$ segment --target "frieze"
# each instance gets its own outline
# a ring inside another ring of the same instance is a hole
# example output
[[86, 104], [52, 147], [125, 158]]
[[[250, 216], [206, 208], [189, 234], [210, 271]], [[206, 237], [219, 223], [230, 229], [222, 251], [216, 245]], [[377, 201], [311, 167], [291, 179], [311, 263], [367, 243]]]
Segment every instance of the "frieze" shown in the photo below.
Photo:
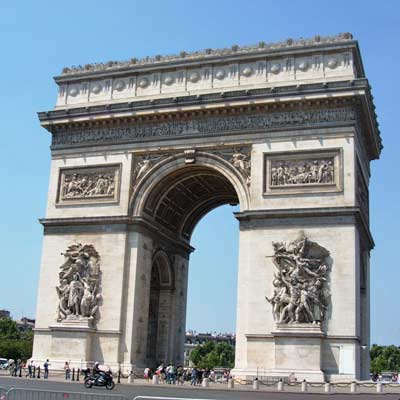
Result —
[[312, 151], [276, 153], [265, 153], [264, 194], [299, 193], [310, 191], [314, 192], [327, 191], [336, 191], [341, 190], [341, 177], [342, 173], [341, 160], [341, 151], [337, 149], [322, 151]]
[[57, 205], [108, 202], [118, 201], [120, 173], [120, 164], [86, 167], [64, 168], [60, 169], [60, 173], [58, 189], [57, 201]]
[[52, 148], [55, 149], [70, 146], [80, 146], [98, 144], [137, 141], [185, 136], [193, 136], [240, 132], [258, 131], [268, 129], [276, 129], [284, 127], [325, 125], [324, 124], [356, 121], [356, 110], [352, 107], [344, 107], [342, 108], [335, 108], [300, 110], [281, 112], [274, 112], [266, 114], [238, 115], [219, 117], [205, 117], [186, 120], [177, 120], [155, 123], [137, 123], [130, 125], [107, 128], [79, 130], [74, 131], [54, 132], [52, 138]]
[[327, 159], [315, 159], [293, 160], [289, 161], [283, 160], [275, 160], [271, 162], [271, 168], [270, 175], [271, 187], [285, 186], [285, 187], [305, 185], [316, 184], [334, 184], [335, 175], [334, 172], [334, 157], [330, 157]]

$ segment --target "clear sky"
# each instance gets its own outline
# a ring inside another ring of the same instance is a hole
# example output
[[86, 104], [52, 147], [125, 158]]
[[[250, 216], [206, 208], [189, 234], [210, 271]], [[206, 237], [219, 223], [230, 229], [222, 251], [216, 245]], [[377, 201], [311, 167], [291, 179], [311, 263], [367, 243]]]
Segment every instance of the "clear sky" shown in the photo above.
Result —
[[[400, 346], [399, 289], [400, 264], [397, 253], [400, 209], [399, 169], [399, 79], [400, 1], [324, 1], [320, 0], [284, 1], [237, 0], [167, 1], [70, 0], [66, 1], [0, 1], [0, 107], [1, 227], [0, 232], [1, 270], [0, 306], [11, 310], [14, 316], [34, 316], [43, 230], [36, 220], [44, 216], [47, 192], [50, 156], [49, 150], [50, 136], [38, 123], [36, 112], [51, 109], [55, 104], [56, 86], [52, 79], [66, 66], [160, 54], [169, 54], [208, 48], [226, 47], [235, 44], [253, 44], [262, 40], [267, 42], [350, 31], [359, 40], [366, 72], [372, 86], [385, 148], [380, 161], [373, 161], [371, 187], [371, 224], [376, 246], [372, 254], [371, 283], [372, 341], [383, 344], [395, 343]], [[197, 249], [191, 261], [187, 328], [198, 330], [234, 331], [235, 322], [238, 223], [227, 206], [212, 212], [202, 220], [194, 233], [193, 244]]]

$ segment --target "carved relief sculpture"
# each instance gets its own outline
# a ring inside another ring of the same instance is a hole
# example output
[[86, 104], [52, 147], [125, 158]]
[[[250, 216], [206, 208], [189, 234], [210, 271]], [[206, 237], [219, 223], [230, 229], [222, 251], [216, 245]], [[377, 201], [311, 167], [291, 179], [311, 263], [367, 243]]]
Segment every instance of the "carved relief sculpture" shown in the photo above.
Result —
[[271, 298], [265, 297], [272, 306], [272, 310], [275, 321], [280, 324], [295, 323], [306, 323], [319, 324], [325, 319], [330, 300], [330, 294], [328, 282], [329, 267], [328, 262], [329, 251], [316, 243], [309, 240], [304, 236], [288, 244], [281, 242], [273, 242], [274, 253], [273, 262], [276, 268], [273, 281], [274, 291]]
[[240, 148], [223, 148], [215, 150], [206, 150], [206, 151], [217, 155], [223, 158], [231, 163], [241, 174], [244, 178], [247, 185], [250, 185], [251, 175], [251, 147], [242, 147]]
[[67, 319], [77, 319], [86, 318], [90, 320], [95, 320], [101, 299], [100, 288], [100, 272], [99, 263], [100, 257], [98, 253], [92, 245], [83, 245], [79, 243], [69, 246], [65, 253], [61, 253], [65, 258], [64, 264], [60, 266], [59, 277], [59, 285], [56, 289], [59, 298], [59, 302], [57, 308], [57, 322]]
[[326, 159], [291, 160], [287, 161], [283, 160], [273, 160], [271, 163], [270, 177], [271, 187], [278, 186], [290, 186], [316, 184], [335, 184], [334, 163], [334, 157]]
[[58, 203], [76, 203], [77, 200], [87, 202], [112, 201], [117, 199], [119, 180], [119, 166], [113, 165], [114, 166], [94, 167], [82, 167], [71, 169], [62, 169], [60, 175]]

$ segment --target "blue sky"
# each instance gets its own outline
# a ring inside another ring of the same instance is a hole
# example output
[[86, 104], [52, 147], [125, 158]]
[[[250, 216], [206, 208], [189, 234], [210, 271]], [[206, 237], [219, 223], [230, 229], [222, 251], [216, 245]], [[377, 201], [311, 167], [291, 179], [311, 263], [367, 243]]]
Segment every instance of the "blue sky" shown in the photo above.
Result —
[[[42, 230], [36, 219], [44, 216], [47, 192], [50, 156], [49, 150], [50, 136], [38, 123], [36, 112], [51, 109], [56, 100], [56, 86], [52, 80], [65, 66], [112, 60], [122, 60], [149, 55], [178, 53], [200, 49], [283, 40], [287, 38], [311, 37], [316, 34], [327, 35], [350, 31], [359, 40], [366, 72], [372, 86], [385, 148], [379, 161], [373, 161], [371, 187], [371, 224], [377, 248], [372, 253], [371, 280], [372, 341], [383, 344], [395, 343], [400, 346], [400, 321], [398, 308], [399, 272], [400, 267], [397, 255], [400, 206], [398, 151], [399, 144], [398, 119], [400, 12], [399, 1], [335, 1], [309, 0], [280, 2], [267, 0], [137, 1], [70, 0], [66, 1], [20, 1], [0, 2], [0, 106], [1, 228], [0, 232], [1, 268], [0, 307], [9, 308], [17, 318], [22, 314], [34, 316], [42, 237]], [[226, 206], [211, 213], [202, 220], [194, 233], [193, 245], [198, 249], [191, 258], [187, 326], [197, 330], [234, 331], [235, 320], [238, 224], [232, 216], [230, 207]]]

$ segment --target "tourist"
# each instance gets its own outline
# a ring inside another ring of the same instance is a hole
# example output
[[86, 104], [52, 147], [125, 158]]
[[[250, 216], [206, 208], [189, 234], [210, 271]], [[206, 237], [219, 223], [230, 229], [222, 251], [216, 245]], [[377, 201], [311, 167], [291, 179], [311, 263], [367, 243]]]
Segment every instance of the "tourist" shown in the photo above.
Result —
[[198, 372], [196, 367], [194, 367], [193, 369], [192, 367], [191, 376], [191, 386], [196, 386], [198, 377], [197, 376], [197, 372]]
[[183, 385], [184, 383], [184, 371], [182, 366], [178, 366], [177, 369], [177, 382], [178, 386], [179, 384]]
[[204, 370], [202, 369], [198, 369], [197, 372], [197, 382], [200, 386], [201, 385], [203, 378]]
[[158, 367], [156, 371], [156, 374], [159, 375], [159, 376], [161, 383], [165, 383], [165, 368], [163, 363], [161, 363]]
[[144, 371], [144, 378], [148, 380], [150, 383], [152, 379], [152, 372], [151, 368], [147, 367], [146, 367]]
[[174, 365], [175, 364], [170, 364], [169, 369], [169, 384], [176, 384], [176, 369]]
[[50, 362], [49, 364], [49, 359], [46, 359], [45, 363], [43, 364], [44, 370], [44, 379], [48, 379], [49, 373], [49, 368]]
[[32, 359], [28, 364], [28, 374], [27, 372], [26, 377], [32, 378], [33, 370], [34, 366], [33, 361]]
[[64, 367], [65, 376], [65, 380], [70, 380], [70, 373], [71, 371], [70, 366], [68, 361], [66, 361]]

